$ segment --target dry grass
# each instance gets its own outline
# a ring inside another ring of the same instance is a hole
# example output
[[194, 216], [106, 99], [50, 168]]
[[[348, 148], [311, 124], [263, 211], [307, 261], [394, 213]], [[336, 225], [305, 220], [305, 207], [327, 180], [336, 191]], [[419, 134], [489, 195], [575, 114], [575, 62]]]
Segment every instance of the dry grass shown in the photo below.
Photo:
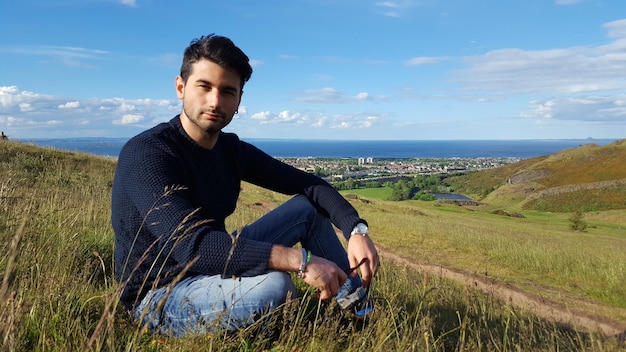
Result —
[[[84, 350], [107, 351], [183, 351], [196, 350], [219, 351], [243, 350], [302, 351], [391, 351], [504, 351], [511, 350], [556, 351], [617, 351], [623, 349], [615, 340], [538, 319], [520, 309], [502, 303], [471, 288], [395, 265], [385, 264], [372, 290], [378, 307], [371, 319], [361, 324], [344, 319], [333, 304], [321, 303], [298, 281], [301, 297], [271, 316], [266, 324], [260, 324], [233, 335], [221, 334], [174, 339], [147, 334], [130, 320], [117, 301], [118, 284], [112, 280], [113, 234], [109, 223], [111, 183], [115, 160], [45, 149], [8, 142], [1, 145], [0, 156], [0, 271], [2, 279], [0, 309], [0, 351], [63, 351]], [[451, 207], [418, 210], [413, 204], [367, 204], [356, 201], [364, 214], [375, 220], [373, 226], [379, 240], [417, 257], [446, 261], [460, 253], [463, 262], [480, 261], [493, 256], [480, 247], [467, 246], [474, 241], [489, 242], [490, 236], [493, 248], [508, 230], [497, 230], [502, 221], [470, 215], [464, 210]], [[249, 222], [266, 211], [266, 202], [282, 201], [284, 197], [245, 184], [240, 209], [228, 222], [232, 229]], [[479, 234], [485, 226], [492, 228], [489, 234]], [[444, 246], [438, 239], [443, 235], [448, 244]], [[466, 231], [468, 225], [475, 230]]]

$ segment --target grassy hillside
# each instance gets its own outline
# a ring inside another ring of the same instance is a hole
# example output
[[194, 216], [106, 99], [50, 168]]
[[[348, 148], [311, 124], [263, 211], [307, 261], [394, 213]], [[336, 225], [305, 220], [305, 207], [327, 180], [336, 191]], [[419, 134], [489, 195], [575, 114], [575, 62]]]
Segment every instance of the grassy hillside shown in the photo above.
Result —
[[[76, 153], [64, 152], [4, 141], [0, 143], [0, 343], [1, 351], [166, 351], [299, 350], [322, 351], [489, 351], [499, 350], [544, 351], [623, 351], [617, 340], [586, 330], [538, 318], [522, 307], [513, 306], [468, 286], [385, 261], [371, 291], [378, 307], [371, 319], [360, 325], [344, 319], [333, 304], [319, 303], [302, 283], [296, 280], [302, 296], [263, 324], [232, 335], [212, 335], [181, 339], [171, 339], [147, 334], [132, 323], [117, 301], [120, 286], [112, 280], [113, 231], [110, 227], [110, 194], [115, 160]], [[525, 219], [514, 219], [454, 205], [416, 202], [385, 202], [358, 198], [351, 200], [370, 221], [375, 241], [418, 261], [452, 266], [527, 287], [555, 299], [581, 297], [601, 314], [626, 320], [626, 301], [622, 287], [626, 276], [625, 223], [615, 235], [612, 212], [598, 213], [589, 232], [582, 234], [569, 232], [566, 218], [540, 212], [526, 213]], [[287, 197], [244, 184], [238, 211], [227, 221], [231, 230], [250, 222]]]
[[626, 140], [621, 140], [605, 146], [590, 144], [566, 150], [550, 155], [523, 160], [517, 163], [491, 170], [455, 177], [448, 179], [457, 192], [469, 195], [488, 204], [531, 210], [557, 212], [586, 211], [601, 211], [615, 209], [626, 209]]

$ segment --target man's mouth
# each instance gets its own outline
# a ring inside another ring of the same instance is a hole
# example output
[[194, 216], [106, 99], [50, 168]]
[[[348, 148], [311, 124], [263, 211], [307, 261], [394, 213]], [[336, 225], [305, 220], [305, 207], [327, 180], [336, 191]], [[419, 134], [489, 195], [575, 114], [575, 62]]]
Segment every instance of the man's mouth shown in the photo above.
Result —
[[224, 116], [220, 113], [210, 111], [206, 111], [202, 113], [206, 116], [211, 120], [215, 120], [224, 118], [222, 117]]

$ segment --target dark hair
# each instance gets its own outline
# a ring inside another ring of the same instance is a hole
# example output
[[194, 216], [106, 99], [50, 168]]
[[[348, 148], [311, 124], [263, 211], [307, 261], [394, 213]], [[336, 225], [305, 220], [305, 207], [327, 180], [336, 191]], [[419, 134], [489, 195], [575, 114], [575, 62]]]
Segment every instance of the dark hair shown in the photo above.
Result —
[[223, 67], [234, 70], [240, 75], [241, 81], [241, 89], [250, 78], [252, 73], [252, 68], [249, 63], [249, 59], [247, 55], [232, 42], [229, 38], [212, 34], [210, 34], [193, 40], [185, 50], [180, 72], [182, 78], [186, 83], [191, 71], [192, 65], [200, 60], [205, 59], [215, 63]]

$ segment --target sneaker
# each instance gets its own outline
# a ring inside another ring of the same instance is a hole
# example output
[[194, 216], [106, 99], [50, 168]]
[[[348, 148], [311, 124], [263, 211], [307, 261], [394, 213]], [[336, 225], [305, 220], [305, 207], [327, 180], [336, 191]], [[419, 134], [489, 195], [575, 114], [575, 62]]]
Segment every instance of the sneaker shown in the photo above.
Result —
[[373, 301], [367, 298], [365, 300], [361, 301], [358, 305], [353, 307], [353, 310], [354, 311], [350, 312], [351, 316], [355, 319], [365, 319], [367, 315], [374, 311], [373, 302]]
[[337, 302], [342, 310], [346, 312], [349, 315], [356, 319], [363, 319], [369, 314], [373, 311], [373, 303], [368, 297], [368, 293], [366, 289], [362, 287], [358, 287], [355, 291], [342, 298], [337, 298]]

